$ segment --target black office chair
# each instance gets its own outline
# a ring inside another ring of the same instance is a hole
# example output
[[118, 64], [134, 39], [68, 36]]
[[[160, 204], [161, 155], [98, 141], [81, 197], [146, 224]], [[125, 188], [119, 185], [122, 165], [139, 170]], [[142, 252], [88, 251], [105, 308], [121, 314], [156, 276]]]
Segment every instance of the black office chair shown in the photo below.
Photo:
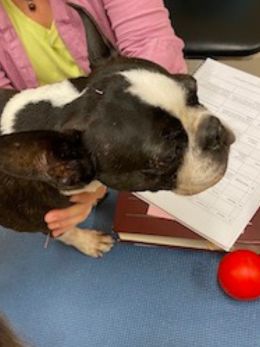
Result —
[[184, 53], [187, 58], [202, 58], [206, 56], [216, 57], [235, 56], [244, 56], [253, 54], [260, 51], [260, 0], [168, 0], [164, 0], [167, 8], [168, 8], [175, 31], [185, 42], [185, 48]]

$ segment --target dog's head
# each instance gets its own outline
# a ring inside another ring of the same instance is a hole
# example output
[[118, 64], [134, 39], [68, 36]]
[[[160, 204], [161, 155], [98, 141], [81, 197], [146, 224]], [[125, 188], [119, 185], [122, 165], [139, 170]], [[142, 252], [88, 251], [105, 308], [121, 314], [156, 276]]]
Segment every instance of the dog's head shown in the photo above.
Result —
[[191, 75], [176, 75], [172, 76], [156, 65], [139, 60], [125, 60], [120, 64], [111, 64], [95, 73], [89, 82], [89, 89], [85, 97], [88, 101], [88, 116], [84, 116], [80, 121], [78, 128], [83, 131], [83, 140], [93, 156], [99, 179], [107, 185], [120, 190], [136, 191], [147, 190], [172, 190], [180, 194], [187, 195], [200, 192], [212, 186], [222, 178], [226, 169], [230, 146], [234, 139], [232, 132], [217, 118], [199, 102], [197, 94], [197, 82]]
[[[232, 132], [204, 107], [199, 103], [195, 78], [188, 75], [170, 75], [156, 65], [137, 59], [126, 59], [103, 66], [90, 76], [85, 92], [77, 102], [76, 108], [72, 105], [63, 110], [67, 113], [62, 129], [63, 135], [52, 132], [35, 132], [28, 134], [14, 134], [0, 137], [0, 168], [11, 174], [30, 178], [46, 180], [59, 188], [68, 189], [88, 183], [95, 178], [109, 186], [119, 190], [135, 191], [152, 190], [171, 190], [184, 195], [194, 194], [209, 188], [222, 178], [226, 170], [230, 146], [234, 139]], [[19, 156], [23, 170], [18, 169], [14, 156]], [[77, 85], [76, 79], [72, 84]], [[11, 160], [10, 151], [13, 151]]]

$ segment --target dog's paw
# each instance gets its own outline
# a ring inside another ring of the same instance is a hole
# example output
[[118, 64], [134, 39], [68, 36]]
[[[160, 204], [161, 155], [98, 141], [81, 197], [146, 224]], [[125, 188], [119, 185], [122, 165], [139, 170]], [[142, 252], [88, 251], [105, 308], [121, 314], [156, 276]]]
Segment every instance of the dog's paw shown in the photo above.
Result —
[[115, 241], [112, 236], [95, 230], [82, 230], [78, 228], [75, 228], [61, 235], [58, 240], [66, 244], [74, 247], [81, 252], [85, 254], [95, 258], [100, 257], [105, 253], [111, 250], [113, 246]]
[[95, 230], [85, 232], [88, 236], [82, 243], [79, 250], [83, 253], [96, 258], [99, 257], [103, 256], [103, 254], [109, 251], [110, 251], [114, 244], [114, 240], [110, 235]]

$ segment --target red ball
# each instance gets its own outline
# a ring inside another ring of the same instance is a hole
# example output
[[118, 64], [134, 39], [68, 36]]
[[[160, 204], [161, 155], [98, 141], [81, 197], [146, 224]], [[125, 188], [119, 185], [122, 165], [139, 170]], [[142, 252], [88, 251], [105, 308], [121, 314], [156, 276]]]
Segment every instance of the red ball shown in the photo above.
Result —
[[247, 250], [239, 250], [226, 254], [220, 262], [218, 270], [218, 276], [219, 284], [228, 295], [235, 299], [240, 300], [254, 300], [260, 296], [260, 256], [254, 252]]

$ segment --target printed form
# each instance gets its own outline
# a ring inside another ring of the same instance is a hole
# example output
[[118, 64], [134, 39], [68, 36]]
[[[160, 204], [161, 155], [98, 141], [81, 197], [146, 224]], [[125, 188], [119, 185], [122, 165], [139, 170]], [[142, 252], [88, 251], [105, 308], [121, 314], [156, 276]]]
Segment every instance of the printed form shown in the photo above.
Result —
[[236, 136], [236, 141], [231, 147], [230, 157], [227, 171], [223, 179], [213, 187], [204, 192], [191, 197], [182, 197], [169, 192], [162, 191], [157, 193], [144, 192], [138, 193], [139, 197], [169, 213], [173, 218], [225, 250], [229, 250], [243, 231], [259, 207], [260, 203], [260, 78], [246, 73], [208, 58], [195, 74], [198, 84], [198, 91], [200, 102], [206, 106], [232, 129]]

